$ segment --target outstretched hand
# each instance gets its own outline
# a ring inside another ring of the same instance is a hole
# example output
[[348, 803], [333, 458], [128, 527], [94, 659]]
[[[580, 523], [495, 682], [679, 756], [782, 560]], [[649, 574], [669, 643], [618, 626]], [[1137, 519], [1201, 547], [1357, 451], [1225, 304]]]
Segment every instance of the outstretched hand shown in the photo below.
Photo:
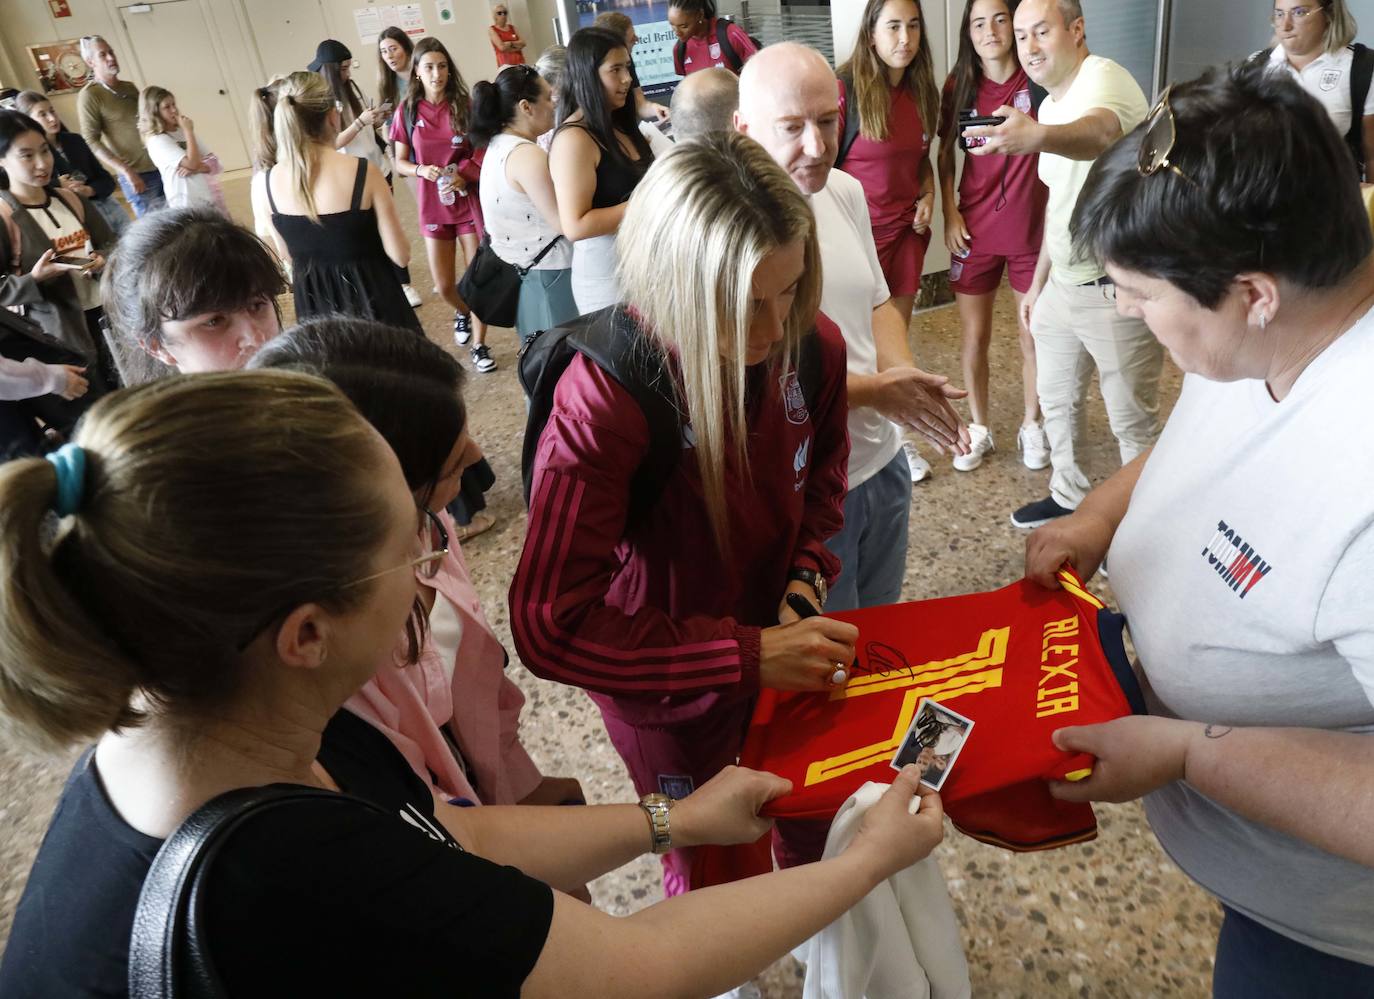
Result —
[[765, 804], [790, 792], [792, 785], [790, 781], [769, 773], [728, 765], [693, 793], [675, 803], [670, 815], [670, 829], [674, 846], [727, 845], [755, 842], [772, 828], [773, 820], [757, 814]]

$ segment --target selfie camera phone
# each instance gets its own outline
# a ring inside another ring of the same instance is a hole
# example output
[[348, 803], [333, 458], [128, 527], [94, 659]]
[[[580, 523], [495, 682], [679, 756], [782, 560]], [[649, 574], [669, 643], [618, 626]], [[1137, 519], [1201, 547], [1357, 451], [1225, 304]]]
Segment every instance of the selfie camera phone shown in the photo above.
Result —
[[978, 116], [976, 109], [960, 110], [958, 123], [960, 131], [959, 144], [962, 149], [967, 150], [985, 145], [986, 137], [966, 137], [963, 130], [972, 127], [994, 127], [1002, 125], [1006, 119], [998, 116]]

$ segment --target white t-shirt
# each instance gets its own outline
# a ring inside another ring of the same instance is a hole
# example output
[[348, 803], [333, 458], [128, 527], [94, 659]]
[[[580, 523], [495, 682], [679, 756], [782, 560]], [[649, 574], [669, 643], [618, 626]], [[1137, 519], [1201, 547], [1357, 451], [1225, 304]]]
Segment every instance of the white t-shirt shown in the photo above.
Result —
[[[1088, 55], [1062, 100], [1046, 97], [1038, 111], [1038, 120], [1045, 125], [1063, 125], [1075, 122], [1094, 109], [1102, 108], [1112, 111], [1120, 121], [1123, 134], [1128, 133], [1144, 120], [1149, 111], [1145, 96], [1132, 76], [1120, 65], [1101, 56]], [[1045, 221], [1045, 242], [1055, 274], [1064, 284], [1075, 285], [1087, 283], [1102, 277], [1104, 273], [1097, 261], [1075, 262], [1069, 225], [1076, 202], [1093, 163], [1089, 160], [1074, 160], [1054, 154], [1040, 153], [1038, 171], [1049, 190]]]
[[[49, 193], [47, 206], [43, 207], [26, 206], [28, 213], [51, 242], [56, 256], [92, 257], [96, 252], [88, 231], [62, 196]], [[86, 311], [100, 306], [99, 281], [73, 273], [72, 277], [81, 308]]]
[[[1368, 426], [1374, 419], [1374, 318], [1373, 311], [1310, 363], [1287, 398], [1276, 404], [1260, 380], [1216, 383], [1191, 375], [1142, 474], [1109, 553], [1111, 585], [1130, 624], [1152, 713], [1223, 725], [1300, 727], [1374, 734], [1374, 452], [1356, 448], [1331, 428]], [[1374, 965], [1374, 871], [1235, 814], [1180, 781], [1146, 797], [1147, 815], [1164, 848], [1187, 873], [1227, 904], [1292, 939], [1351, 960]], [[1281, 766], [1266, 779], [1291, 780]]]
[[[177, 170], [186, 153], [185, 134], [179, 129], [147, 137], [145, 145], [150, 157], [161, 174], [166, 199], [169, 206], [176, 208], [193, 208], [198, 207], [219, 208], [208, 174], [200, 173], [179, 177]], [[202, 158], [213, 155], [198, 138], [198, 144]]]
[[[816, 221], [824, 277], [820, 309], [839, 326], [847, 347], [847, 371], [852, 374], [877, 374], [877, 350], [872, 325], [872, 311], [891, 297], [877, 257], [865, 195], [860, 182], [842, 171], [831, 169], [825, 188], [810, 198]], [[902, 445], [897, 426], [870, 407], [850, 407], [847, 423], [851, 446], [848, 467], [848, 489], [857, 488], [892, 461]]]
[[[1269, 56], [1270, 72], [1288, 72], [1304, 89], [1321, 103], [1342, 136], [1348, 132], [1352, 123], [1351, 92], [1351, 72], [1353, 61], [1353, 48], [1347, 47], [1334, 54], [1324, 52], [1301, 70], [1293, 68], [1282, 45], [1276, 45]], [[1362, 110], [1362, 116], [1374, 115], [1374, 87], [1371, 87]]]

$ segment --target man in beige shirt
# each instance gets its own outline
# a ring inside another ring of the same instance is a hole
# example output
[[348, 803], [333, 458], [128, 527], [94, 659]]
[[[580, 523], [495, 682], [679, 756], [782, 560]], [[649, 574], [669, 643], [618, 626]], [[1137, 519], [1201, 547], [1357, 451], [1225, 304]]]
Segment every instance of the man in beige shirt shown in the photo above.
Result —
[[139, 217], [166, 204], [161, 177], [148, 155], [138, 130], [139, 90], [133, 83], [118, 80], [119, 68], [118, 60], [108, 42], [98, 35], [81, 37], [80, 43], [82, 56], [91, 68], [93, 77], [78, 96], [77, 104], [81, 134], [95, 155], [117, 180], [126, 198]]
[[1014, 526], [1030, 529], [1073, 512], [1092, 486], [1079, 462], [1086, 392], [1093, 370], [1097, 371], [1108, 420], [1124, 465], [1152, 447], [1160, 432], [1158, 390], [1164, 350], [1141, 319], [1118, 314], [1115, 287], [1097, 262], [1075, 259], [1069, 224], [1079, 194], [1097, 157], [1146, 118], [1149, 108], [1142, 90], [1122, 66], [1088, 51], [1081, 0], [1025, 0], [1015, 9], [1014, 28], [1020, 59], [1030, 79], [1049, 92], [1039, 110], [1038, 121], [1011, 107], [1000, 108], [995, 115], [1006, 118], [1000, 126], [965, 130], [965, 135], [987, 139], [972, 155], [1040, 153], [1039, 176], [1049, 189], [1043, 244], [1034, 281], [1022, 304], [1022, 323], [1032, 332], [1036, 349], [1038, 393], [1051, 452], [1049, 495], [1018, 508], [1010, 517]]

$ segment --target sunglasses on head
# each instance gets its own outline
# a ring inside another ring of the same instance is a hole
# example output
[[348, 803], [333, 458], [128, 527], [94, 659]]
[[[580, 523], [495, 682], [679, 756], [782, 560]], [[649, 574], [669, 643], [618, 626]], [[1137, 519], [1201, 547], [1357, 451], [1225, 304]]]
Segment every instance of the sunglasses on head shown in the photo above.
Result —
[[1169, 103], [1171, 86], [1166, 88], [1158, 102], [1147, 118], [1139, 150], [1138, 167], [1139, 173], [1144, 176], [1151, 176], [1165, 169], [1170, 170], [1194, 187], [1198, 187], [1197, 182], [1169, 159], [1177, 141], [1176, 119]]

